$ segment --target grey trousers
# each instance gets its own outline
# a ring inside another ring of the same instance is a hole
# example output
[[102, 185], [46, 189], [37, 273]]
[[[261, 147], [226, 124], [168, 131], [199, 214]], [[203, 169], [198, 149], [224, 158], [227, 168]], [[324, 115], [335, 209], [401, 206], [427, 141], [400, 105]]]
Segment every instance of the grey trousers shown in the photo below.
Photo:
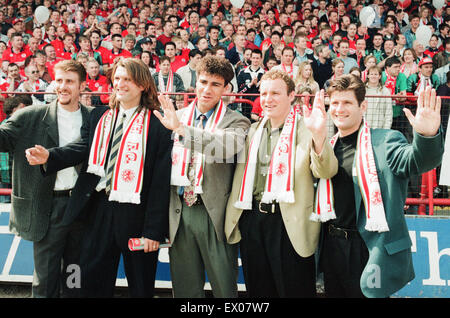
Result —
[[73, 266], [69, 266], [70, 272], [66, 271], [67, 267], [72, 264], [78, 267], [81, 248], [80, 250], [83, 228], [82, 224], [79, 220], [68, 226], [62, 226], [62, 221], [64, 213], [69, 197], [54, 197], [53, 200], [48, 231], [42, 240], [33, 243], [34, 261], [34, 269], [32, 287], [32, 297], [41, 298], [78, 297], [79, 293], [79, 289], [76, 285], [76, 278], [70, 277], [72, 283], [68, 284], [66, 280], [73, 274], [76, 275], [76, 271]]
[[228, 245], [225, 240], [221, 241], [217, 239], [216, 232], [204, 205], [188, 207], [184, 202], [180, 222], [175, 239], [169, 251], [172, 286], [173, 288], [173, 296], [177, 298], [201, 298], [205, 297], [204, 285], [205, 283], [205, 269], [214, 297], [221, 298], [233, 298], [237, 297], [238, 258], [238, 249], [237, 245]]

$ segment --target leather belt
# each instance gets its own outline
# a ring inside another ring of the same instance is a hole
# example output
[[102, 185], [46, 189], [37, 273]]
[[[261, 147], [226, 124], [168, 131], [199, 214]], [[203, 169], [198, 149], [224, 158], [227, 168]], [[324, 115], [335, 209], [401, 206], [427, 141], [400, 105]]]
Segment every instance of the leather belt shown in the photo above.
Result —
[[328, 234], [333, 237], [337, 237], [346, 239], [346, 240], [355, 238], [359, 237], [359, 233], [358, 230], [346, 229], [341, 228], [337, 227], [332, 224], [328, 224]]
[[270, 214], [281, 213], [279, 203], [275, 202], [269, 203], [264, 203], [260, 201], [253, 200], [252, 206], [252, 210], [260, 212], [266, 214]]
[[53, 192], [53, 196], [56, 197], [70, 197], [72, 194], [72, 190], [74, 189], [69, 189], [67, 190], [54, 190]]

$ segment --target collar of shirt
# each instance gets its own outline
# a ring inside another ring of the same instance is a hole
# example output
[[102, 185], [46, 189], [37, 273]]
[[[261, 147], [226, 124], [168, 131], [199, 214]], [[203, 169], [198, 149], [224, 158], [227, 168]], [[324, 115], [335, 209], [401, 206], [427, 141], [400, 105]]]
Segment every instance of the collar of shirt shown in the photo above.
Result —
[[194, 115], [195, 117], [195, 125], [197, 125], [199, 120], [199, 116], [203, 114], [204, 116], [205, 114], [206, 119], [203, 123], [203, 126], [205, 126], [205, 125], [208, 120], [212, 115], [214, 112], [215, 108], [213, 108], [206, 113], [204, 113], [204, 114], [199, 111], [197, 107], [196, 106]]
[[125, 109], [121, 107], [119, 108], [118, 117], [116, 118], [121, 118], [125, 113], [124, 126], [124, 127], [126, 126], [131, 117], [138, 107], [139, 106], [137, 106], [127, 109]]

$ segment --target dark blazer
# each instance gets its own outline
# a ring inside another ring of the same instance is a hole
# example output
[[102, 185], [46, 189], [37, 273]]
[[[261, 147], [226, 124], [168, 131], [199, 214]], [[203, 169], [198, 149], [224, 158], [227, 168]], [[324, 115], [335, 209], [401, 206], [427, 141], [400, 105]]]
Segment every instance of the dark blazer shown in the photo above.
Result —
[[[132, 235], [126, 233], [128, 224], [138, 225], [141, 229], [140, 236], [155, 240], [163, 241], [168, 235], [168, 216], [170, 185], [171, 161], [171, 153], [172, 147], [171, 132], [165, 128], [155, 116], [151, 113], [144, 167], [143, 187], [141, 193], [141, 201], [140, 205], [125, 203], [119, 203], [123, 210], [130, 210], [129, 216], [124, 223], [124, 235]], [[109, 107], [98, 107], [92, 111], [89, 121], [82, 127], [81, 132], [82, 138], [80, 142], [70, 144], [64, 147], [49, 149], [50, 154], [44, 174], [49, 175], [57, 171], [77, 164], [82, 163], [81, 171], [71, 197], [68, 203], [63, 223], [70, 224], [84, 212], [93, 213], [85, 208], [101, 177], [87, 172], [89, 154], [97, 124], [101, 117]]]
[[234, 46], [229, 50], [227, 51], [225, 56], [230, 62], [234, 67], [239, 61], [240, 63], [240, 58], [239, 54], [236, 49], [236, 46]]
[[[13, 159], [12, 185], [13, 189], [11, 197], [12, 202], [9, 226], [11, 232], [21, 236], [24, 240], [39, 241], [47, 234], [52, 206], [53, 191], [56, 178], [56, 174], [43, 177], [38, 166], [30, 166], [25, 156], [25, 150], [38, 144], [47, 148], [59, 146], [59, 139], [57, 117], [57, 102], [55, 101], [48, 105], [33, 105], [17, 111], [5, 122], [0, 127], [0, 151], [12, 153]], [[81, 106], [83, 123], [87, 122], [92, 107]]]

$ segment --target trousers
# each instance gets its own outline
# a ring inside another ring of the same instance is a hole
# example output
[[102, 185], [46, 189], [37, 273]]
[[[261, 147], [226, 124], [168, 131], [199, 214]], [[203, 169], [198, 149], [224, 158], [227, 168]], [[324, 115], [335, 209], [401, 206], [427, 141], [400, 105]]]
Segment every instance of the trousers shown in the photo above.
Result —
[[53, 197], [49, 228], [46, 234], [42, 240], [33, 243], [34, 270], [32, 288], [32, 296], [36, 298], [78, 297], [79, 289], [69, 287], [66, 281], [68, 276], [67, 267], [72, 264], [79, 264], [81, 251], [80, 244], [83, 233], [83, 224], [79, 221], [75, 222], [69, 226], [62, 225], [62, 220], [69, 197]]
[[315, 273], [315, 260], [314, 255], [307, 257], [302, 257], [294, 250], [287, 233], [280, 213], [261, 213], [256, 209], [243, 211], [239, 224], [242, 238], [240, 244], [240, 248], [244, 278], [248, 297], [316, 297]]
[[99, 192], [94, 191], [87, 205], [88, 219], [82, 247], [81, 262], [81, 284], [83, 297], [105, 297], [110, 298], [114, 296], [115, 285], [120, 258], [122, 257], [129, 290], [129, 296], [134, 298], [153, 297], [154, 293], [154, 286], [158, 256], [158, 252], [129, 251], [128, 246], [128, 239], [132, 237], [141, 237], [142, 227], [144, 217], [143, 212], [136, 204], [120, 203], [108, 200], [108, 197], [104, 191]]
[[233, 298], [237, 297], [238, 256], [238, 250], [236, 245], [227, 244], [225, 240], [218, 240], [213, 224], [204, 205], [196, 205], [189, 207], [183, 202], [180, 222], [175, 239], [169, 251], [171, 277], [174, 297], [179, 298], [205, 298], [204, 286], [206, 280], [205, 273], [211, 285], [213, 296], [219, 298]]

